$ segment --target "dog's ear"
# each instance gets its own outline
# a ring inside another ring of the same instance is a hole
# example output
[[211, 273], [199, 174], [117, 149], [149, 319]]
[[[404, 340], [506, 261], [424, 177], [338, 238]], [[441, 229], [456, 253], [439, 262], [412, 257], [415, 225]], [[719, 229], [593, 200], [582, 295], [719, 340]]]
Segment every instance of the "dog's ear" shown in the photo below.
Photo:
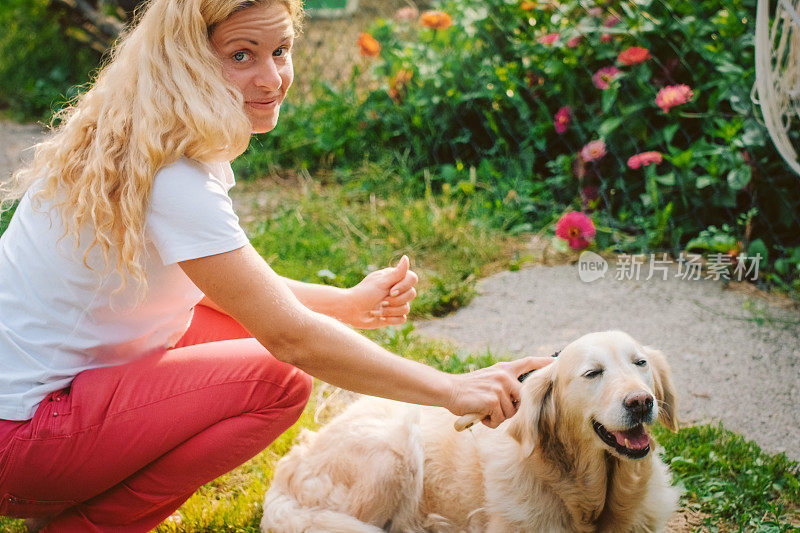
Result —
[[678, 430], [677, 412], [676, 408], [677, 394], [673, 383], [671, 370], [667, 362], [665, 357], [661, 351], [648, 347], [644, 347], [652, 368], [654, 379], [654, 393], [658, 402], [659, 410], [659, 421], [667, 428], [674, 432]]
[[554, 372], [552, 368], [556, 365], [552, 363], [534, 372], [525, 380], [521, 389], [520, 406], [518, 412], [511, 419], [508, 428], [508, 434], [519, 443], [524, 457], [530, 456], [544, 431], [554, 431], [555, 417], [552, 393]]

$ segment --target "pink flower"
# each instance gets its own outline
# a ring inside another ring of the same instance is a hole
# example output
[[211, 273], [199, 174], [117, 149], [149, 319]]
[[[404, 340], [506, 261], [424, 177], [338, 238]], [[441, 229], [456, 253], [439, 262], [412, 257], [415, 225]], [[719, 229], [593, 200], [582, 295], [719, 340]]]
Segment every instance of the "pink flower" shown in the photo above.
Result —
[[596, 140], [590, 142], [583, 147], [580, 154], [584, 161], [589, 162], [598, 160], [606, 155], [606, 146], [603, 140]]
[[618, 62], [628, 65], [638, 64], [652, 57], [650, 54], [648, 49], [636, 46], [634, 47], [630, 47], [620, 53], [617, 58]]
[[674, 85], [665, 87], [658, 92], [655, 102], [666, 114], [672, 107], [691, 101], [693, 94], [693, 90], [684, 84], [680, 85]]
[[566, 43], [568, 47], [573, 48], [574, 48], [579, 45], [582, 39], [582, 38], [581, 34], [571, 38]]
[[570, 212], [564, 214], [557, 223], [556, 228], [556, 235], [561, 238], [567, 240], [570, 247], [574, 250], [581, 250], [588, 247], [595, 236], [596, 230], [593, 223], [589, 217], [581, 212]]
[[598, 70], [592, 77], [593, 82], [596, 87], [600, 89], [608, 89], [613, 81], [620, 75], [621, 71], [615, 67], [611, 66], [612, 67], [605, 67]]
[[632, 169], [637, 169], [643, 166], [647, 166], [651, 164], [659, 164], [663, 161], [663, 157], [661, 153], [657, 151], [649, 151], [637, 154], [630, 157], [627, 162], [628, 167]]
[[565, 106], [560, 108], [554, 117], [554, 123], [555, 129], [558, 134], [563, 134], [568, 128], [571, 122], [572, 118], [572, 112], [570, 106]]
[[555, 41], [559, 39], [561, 33], [552, 33], [539, 37], [536, 42], [547, 45], [552, 45]]
[[407, 6], [401, 8], [396, 11], [394, 16], [396, 20], [405, 22], [414, 21], [419, 17], [419, 10], [415, 7], [411, 6]]
[[617, 25], [621, 22], [621, 18], [619, 16], [611, 14], [606, 17], [603, 22], [603, 26], [609, 28], [613, 27]]
[[614, 37], [610, 34], [603, 34], [600, 39], [601, 42], [610, 42], [612, 41]]
[[588, 15], [596, 17], [600, 17], [601, 16], [603, 11], [602, 8], [598, 7], [595, 7], [591, 8], [587, 11]]

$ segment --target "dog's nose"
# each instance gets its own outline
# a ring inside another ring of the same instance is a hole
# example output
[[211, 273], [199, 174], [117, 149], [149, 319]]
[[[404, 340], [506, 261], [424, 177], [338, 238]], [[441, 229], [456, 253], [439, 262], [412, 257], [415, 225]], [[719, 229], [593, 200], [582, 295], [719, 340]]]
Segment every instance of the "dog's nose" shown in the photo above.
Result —
[[633, 415], [639, 419], [641, 419], [649, 415], [652, 411], [654, 400], [651, 394], [644, 391], [638, 391], [627, 395], [623, 402], [626, 409]]

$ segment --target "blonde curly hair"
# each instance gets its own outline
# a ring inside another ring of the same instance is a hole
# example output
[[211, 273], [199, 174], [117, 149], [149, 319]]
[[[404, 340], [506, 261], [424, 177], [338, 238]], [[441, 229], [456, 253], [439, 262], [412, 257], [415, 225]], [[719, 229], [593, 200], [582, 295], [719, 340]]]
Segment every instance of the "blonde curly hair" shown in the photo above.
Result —
[[45, 199], [58, 209], [66, 231], [80, 244], [80, 229], [89, 224], [94, 230], [94, 239], [83, 253], [84, 266], [90, 251], [99, 246], [105, 265], [105, 274], [110, 273], [112, 261], [123, 279], [117, 292], [123, 290], [130, 275], [145, 292], [147, 284], [143, 267], [145, 219], [155, 172], [183, 156], [204, 162], [232, 160], [247, 148], [252, 127], [243, 109], [243, 96], [239, 90], [223, 78], [221, 61], [212, 50], [209, 39], [215, 26], [243, 8], [280, 2], [287, 8], [297, 33], [303, 17], [302, 0], [153, 0], [137, 13], [136, 20], [115, 46], [106, 65], [101, 68], [90, 89], [54, 116], [53, 124], [60, 124], [36, 147], [32, 163], [18, 171], [0, 195], [3, 206], [20, 197], [40, 178], [44, 181], [33, 200]]

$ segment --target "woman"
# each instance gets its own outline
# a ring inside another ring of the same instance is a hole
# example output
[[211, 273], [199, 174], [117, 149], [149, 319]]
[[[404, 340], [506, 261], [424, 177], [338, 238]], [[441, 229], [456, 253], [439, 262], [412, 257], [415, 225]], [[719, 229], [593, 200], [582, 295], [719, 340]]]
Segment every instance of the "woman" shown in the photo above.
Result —
[[530, 358], [463, 375], [449, 375], [389, 353], [341, 323], [364, 329], [405, 322], [417, 279], [404, 256], [397, 266], [372, 273], [356, 286], [345, 290], [279, 278], [249, 244], [231, 207], [228, 191], [234, 183], [229, 161], [244, 151], [251, 133], [271, 131], [293, 77], [291, 52], [302, 9], [300, 0], [153, 0], [88, 92], [63, 114], [61, 125], [37, 150], [33, 164], [19, 173], [17, 190], [24, 193], [12, 222], [0, 241], [0, 420], [0, 514], [32, 518], [30, 530], [146, 532], [167, 517], [200, 486], [251, 458], [297, 420], [309, 396], [311, 375], [350, 390], [409, 402], [442, 406], [458, 415], [482, 412], [491, 428], [514, 414], [519, 374], [546, 364], [547, 360]]

